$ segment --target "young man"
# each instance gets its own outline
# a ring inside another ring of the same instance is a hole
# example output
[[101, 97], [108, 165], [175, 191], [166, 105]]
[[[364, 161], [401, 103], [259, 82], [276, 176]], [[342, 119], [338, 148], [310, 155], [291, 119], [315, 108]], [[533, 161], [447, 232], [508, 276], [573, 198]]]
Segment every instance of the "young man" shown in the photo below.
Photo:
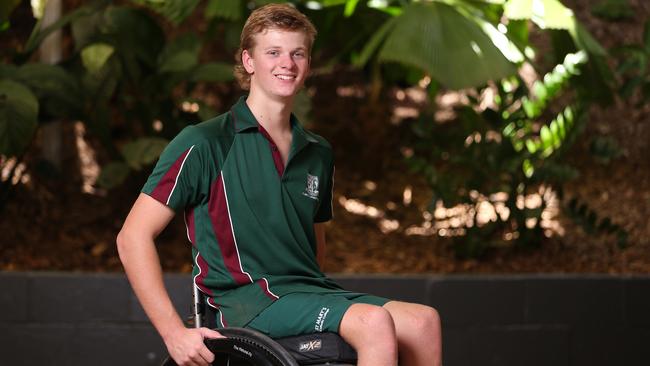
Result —
[[311, 47], [317, 31], [305, 16], [289, 5], [267, 5], [252, 12], [243, 29], [236, 73], [243, 87], [251, 90], [230, 111], [211, 120], [184, 129], [166, 148], [126, 220], [117, 240], [120, 257], [133, 288], [145, 311], [164, 341], [173, 359], [180, 365], [208, 365], [215, 357], [203, 344], [203, 338], [221, 337], [217, 331], [205, 328], [187, 329], [176, 312], [164, 287], [154, 240], [172, 218], [175, 211], [183, 212], [194, 259], [194, 285], [207, 296], [212, 322], [218, 326], [246, 326], [275, 337], [326, 331], [337, 332], [356, 349], [360, 366], [396, 365], [399, 351], [400, 363], [407, 365], [441, 365], [441, 334], [439, 317], [434, 309], [422, 305], [391, 301], [370, 295], [347, 292], [324, 275], [321, 269], [325, 248], [325, 222], [330, 219], [334, 164], [331, 147], [324, 139], [305, 130], [291, 113], [294, 98], [309, 72]]

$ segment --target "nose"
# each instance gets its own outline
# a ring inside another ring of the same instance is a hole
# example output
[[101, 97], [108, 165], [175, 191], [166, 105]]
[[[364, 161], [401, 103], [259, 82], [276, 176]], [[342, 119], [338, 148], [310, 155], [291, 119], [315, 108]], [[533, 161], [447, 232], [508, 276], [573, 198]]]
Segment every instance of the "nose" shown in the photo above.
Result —
[[283, 68], [288, 69], [292, 69], [295, 64], [295, 63], [291, 54], [287, 53], [285, 54], [283, 54], [280, 60], [280, 66]]

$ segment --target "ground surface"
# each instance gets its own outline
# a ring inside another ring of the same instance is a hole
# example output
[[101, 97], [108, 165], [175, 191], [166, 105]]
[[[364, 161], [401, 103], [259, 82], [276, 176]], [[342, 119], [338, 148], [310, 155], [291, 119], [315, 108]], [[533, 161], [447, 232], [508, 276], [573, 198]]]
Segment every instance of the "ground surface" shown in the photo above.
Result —
[[[429, 201], [428, 189], [419, 177], [409, 175], [399, 152], [402, 129], [389, 123], [389, 106], [370, 109], [363, 103], [366, 86], [358, 85], [359, 97], [338, 95], [339, 79], [322, 76], [315, 81], [318, 86], [313, 102], [315, 109], [313, 128], [332, 142], [336, 149], [337, 167], [334, 205], [335, 219], [328, 227], [328, 255], [326, 270], [332, 272], [452, 273], [463, 272], [511, 273], [516, 272], [561, 272], [650, 273], [650, 171], [648, 162], [650, 134], [650, 110], [649, 106], [633, 107], [633, 100], [617, 100], [613, 107], [592, 109], [586, 133], [610, 136], [620, 142], [622, 155], [606, 166], [593, 159], [586, 144], [579, 144], [573, 149], [570, 160], [581, 172], [581, 176], [567, 186], [566, 194], [586, 201], [601, 215], [610, 217], [629, 232], [629, 246], [623, 250], [617, 246], [615, 236], [590, 236], [561, 214], [557, 219], [565, 231], [546, 240], [540, 249], [523, 251], [506, 247], [492, 250], [482, 259], [459, 260], [454, 257], [449, 237], [406, 235], [408, 228], [423, 224], [423, 212]], [[79, 193], [80, 178], [42, 183], [35, 174], [31, 184], [16, 186], [11, 199], [0, 215], [0, 270], [122, 271], [114, 244], [114, 239], [146, 175], [131, 177], [127, 184], [103, 197]], [[644, 20], [650, 16], [650, 6], [642, 1], [629, 0], [635, 12], [635, 19], [617, 23], [608, 23], [594, 17], [589, 10], [589, 0], [575, 0], [564, 2], [575, 9], [578, 16], [607, 48], [626, 42], [640, 42]], [[182, 222], [178, 219], [160, 236], [159, 245], [163, 265], [168, 271], [190, 271], [190, 253]], [[76, 176], [77, 157], [69, 153], [63, 176]], [[412, 188], [413, 198], [410, 204], [403, 204], [403, 193], [407, 186]], [[398, 223], [398, 228], [385, 234], [384, 218]], [[353, 74], [346, 83], [355, 83]]]

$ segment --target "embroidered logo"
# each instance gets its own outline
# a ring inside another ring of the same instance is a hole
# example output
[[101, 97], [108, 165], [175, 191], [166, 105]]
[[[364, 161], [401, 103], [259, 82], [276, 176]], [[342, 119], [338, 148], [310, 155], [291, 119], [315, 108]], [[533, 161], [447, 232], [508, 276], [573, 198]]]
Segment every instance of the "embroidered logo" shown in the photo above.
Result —
[[318, 332], [322, 332], [323, 330], [325, 320], [330, 310], [329, 308], [325, 307], [323, 307], [320, 311], [316, 320], [315, 327], [314, 329]]
[[304, 190], [303, 195], [315, 200], [318, 199], [319, 191], [319, 180], [318, 176], [314, 176], [310, 174], [307, 174], [307, 179], [305, 191]]

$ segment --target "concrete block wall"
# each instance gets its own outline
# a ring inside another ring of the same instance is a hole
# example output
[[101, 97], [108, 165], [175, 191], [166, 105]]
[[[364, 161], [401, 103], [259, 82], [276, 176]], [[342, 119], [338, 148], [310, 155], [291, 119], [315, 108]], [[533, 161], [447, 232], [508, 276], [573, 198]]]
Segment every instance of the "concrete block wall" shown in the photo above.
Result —
[[[560, 275], [474, 276], [443, 276], [333, 275], [347, 289], [377, 294], [399, 300], [428, 304], [437, 308], [443, 320], [444, 365], [449, 366], [547, 366], [650, 365], [650, 276]], [[166, 354], [164, 346], [135, 298], [124, 275], [118, 274], [56, 273], [31, 272], [27, 273], [0, 273], [0, 365], [158, 365]], [[190, 313], [191, 293], [190, 275], [170, 274], [164, 278], [178, 311], [184, 315]]]

